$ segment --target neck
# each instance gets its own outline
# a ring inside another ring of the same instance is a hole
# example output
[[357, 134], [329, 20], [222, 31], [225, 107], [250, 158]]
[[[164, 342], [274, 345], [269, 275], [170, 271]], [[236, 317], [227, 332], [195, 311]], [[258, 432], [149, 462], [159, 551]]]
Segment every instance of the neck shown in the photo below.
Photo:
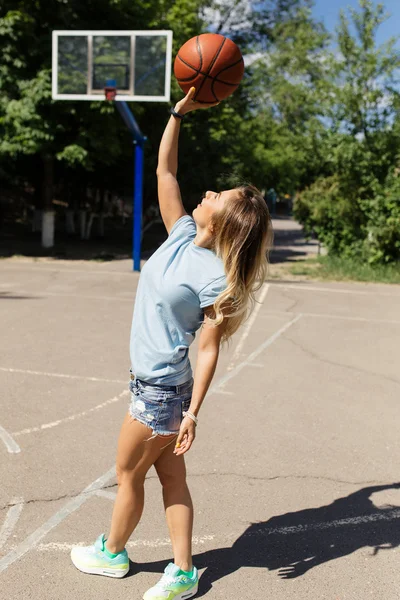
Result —
[[196, 246], [208, 249], [211, 249], [212, 236], [208, 230], [206, 229], [202, 229], [199, 227], [197, 227], [197, 233], [195, 238], [194, 238], [193, 242]]

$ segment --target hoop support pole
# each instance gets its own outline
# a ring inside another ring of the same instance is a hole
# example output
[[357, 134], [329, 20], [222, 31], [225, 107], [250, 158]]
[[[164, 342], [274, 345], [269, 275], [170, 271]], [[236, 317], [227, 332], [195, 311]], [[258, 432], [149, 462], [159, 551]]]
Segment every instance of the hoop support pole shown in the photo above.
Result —
[[120, 101], [115, 103], [119, 113], [131, 134], [133, 138], [135, 147], [134, 170], [134, 176], [133, 215], [133, 235], [132, 244], [133, 266], [134, 271], [140, 271], [142, 227], [143, 197], [143, 181], [144, 159], [144, 144], [147, 138], [142, 133], [126, 101]]

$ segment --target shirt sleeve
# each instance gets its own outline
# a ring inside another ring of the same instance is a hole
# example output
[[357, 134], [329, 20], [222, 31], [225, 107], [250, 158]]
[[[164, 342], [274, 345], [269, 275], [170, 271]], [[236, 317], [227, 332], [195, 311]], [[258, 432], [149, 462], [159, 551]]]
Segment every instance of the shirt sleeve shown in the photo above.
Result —
[[179, 239], [177, 238], [195, 237], [197, 232], [196, 224], [193, 218], [189, 215], [184, 215], [176, 221], [171, 229], [169, 234], [169, 238], [173, 237]]
[[203, 308], [213, 305], [216, 299], [222, 291], [226, 289], [227, 285], [225, 276], [222, 276], [213, 281], [202, 289], [199, 293], [200, 303], [200, 307]]

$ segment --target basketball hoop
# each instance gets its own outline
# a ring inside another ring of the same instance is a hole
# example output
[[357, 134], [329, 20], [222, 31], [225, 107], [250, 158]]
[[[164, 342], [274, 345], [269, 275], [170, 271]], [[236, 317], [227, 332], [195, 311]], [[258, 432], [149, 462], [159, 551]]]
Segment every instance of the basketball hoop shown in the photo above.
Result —
[[105, 99], [108, 101], [114, 101], [117, 93], [117, 91], [116, 87], [115, 87], [108, 86], [104, 88], [105, 95]]
[[106, 81], [106, 85], [104, 88], [105, 95], [105, 99], [108, 101], [114, 101], [117, 93], [116, 81], [114, 80], [108, 80]]

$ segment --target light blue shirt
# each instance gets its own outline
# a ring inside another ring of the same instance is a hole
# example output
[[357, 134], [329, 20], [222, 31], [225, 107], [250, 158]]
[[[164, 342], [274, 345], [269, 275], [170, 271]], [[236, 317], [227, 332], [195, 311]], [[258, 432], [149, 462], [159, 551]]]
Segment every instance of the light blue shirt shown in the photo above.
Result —
[[226, 279], [222, 260], [211, 250], [197, 246], [193, 241], [196, 235], [196, 224], [192, 217], [185, 215], [176, 221], [171, 230], [168, 238], [151, 257], [146, 263], [141, 272], [136, 295], [130, 341], [130, 351], [132, 370], [137, 378], [157, 385], [180, 385], [191, 379], [192, 371], [188, 354], [188, 350], [204, 318], [203, 308], [214, 304], [216, 298], [226, 287]]

